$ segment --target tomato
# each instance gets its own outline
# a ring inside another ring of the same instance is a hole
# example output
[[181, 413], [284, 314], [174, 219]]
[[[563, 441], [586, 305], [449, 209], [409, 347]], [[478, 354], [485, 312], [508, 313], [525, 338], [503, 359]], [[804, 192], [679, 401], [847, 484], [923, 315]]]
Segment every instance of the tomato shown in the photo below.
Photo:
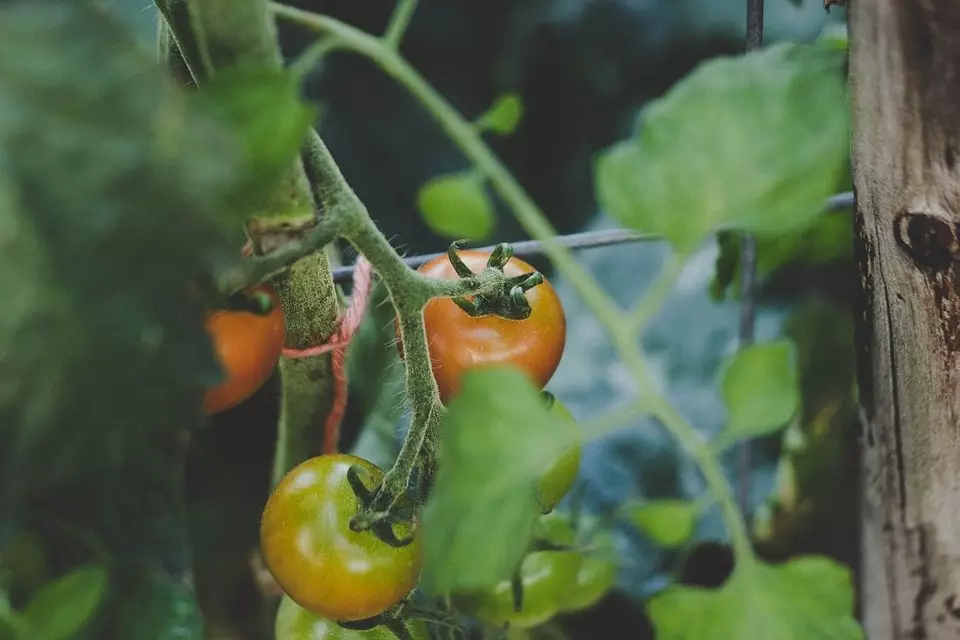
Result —
[[571, 585], [566, 598], [561, 608], [562, 613], [579, 611], [592, 607], [611, 591], [615, 587], [618, 574], [617, 554], [612, 533], [607, 529], [593, 535], [590, 544], [591, 549], [583, 553], [581, 565], [574, 585]]
[[[393, 547], [382, 541], [372, 531], [354, 532], [348, 524], [361, 506], [347, 477], [350, 466], [356, 466], [365, 485], [372, 489], [383, 478], [383, 472], [369, 461], [347, 454], [332, 454], [311, 458], [293, 469], [280, 481], [267, 501], [261, 521], [260, 540], [265, 564], [283, 591], [299, 605], [314, 615], [341, 621], [361, 620], [377, 615], [398, 602], [416, 586], [420, 571], [421, 551], [419, 535], [407, 546]], [[412, 532], [408, 526], [395, 526], [398, 538], [406, 537]]]
[[[582, 450], [582, 446], [579, 438], [561, 454], [540, 480], [538, 491], [538, 502], [542, 513], [548, 513], [553, 510], [562, 499], [571, 489], [578, 475]], [[558, 400], [553, 397], [550, 411], [557, 419], [571, 422], [575, 421], [568, 409]]]
[[615, 586], [618, 572], [618, 565], [611, 559], [602, 555], [588, 554], [583, 556], [580, 568], [577, 574], [575, 584], [569, 587], [568, 594], [560, 609], [564, 612], [580, 611], [591, 607], [601, 600]]
[[[281, 601], [275, 621], [275, 640], [396, 640], [396, 636], [386, 627], [380, 626], [367, 630], [357, 630], [345, 629], [332, 620], [315, 616], [298, 605], [286, 595]], [[429, 636], [426, 624], [422, 619], [410, 621], [406, 625], [412, 640], [428, 640]]]
[[[532, 288], [525, 294], [531, 308], [531, 315], [522, 321], [494, 316], [471, 317], [450, 299], [436, 298], [427, 303], [423, 312], [433, 369], [443, 402], [447, 402], [457, 391], [462, 374], [470, 369], [489, 364], [509, 364], [521, 369], [542, 389], [557, 369], [565, 346], [566, 334], [566, 319], [560, 300], [551, 284], [547, 280]], [[454, 279], [458, 277], [447, 256], [443, 255], [424, 264], [418, 271], [434, 278]], [[485, 267], [490, 251], [463, 250], [459, 254], [464, 263], [474, 272], [481, 272]], [[536, 271], [531, 265], [513, 256], [504, 267], [505, 276], [515, 276]]]
[[226, 376], [222, 382], [207, 390], [204, 399], [204, 411], [209, 415], [235, 407], [255, 393], [268, 380], [280, 357], [285, 342], [285, 320], [278, 297], [271, 286], [263, 285], [251, 289], [250, 293], [266, 293], [271, 299], [274, 307], [268, 315], [259, 315], [250, 311], [218, 310], [210, 314], [206, 321], [206, 328], [212, 339], [214, 348]]
[[572, 547], [576, 545], [576, 533], [569, 515], [557, 511], [553, 511], [539, 517], [536, 523], [534, 531], [534, 538], [555, 545]]
[[489, 592], [460, 599], [458, 603], [468, 612], [487, 624], [499, 628], [508, 622], [512, 628], [530, 628], [546, 622], [558, 613], [566, 597], [567, 591], [575, 583], [581, 562], [580, 554], [573, 551], [537, 551], [529, 554], [524, 558], [521, 568], [521, 575], [523, 586], [523, 606], [519, 612], [514, 611], [512, 583], [508, 580], [501, 583]]

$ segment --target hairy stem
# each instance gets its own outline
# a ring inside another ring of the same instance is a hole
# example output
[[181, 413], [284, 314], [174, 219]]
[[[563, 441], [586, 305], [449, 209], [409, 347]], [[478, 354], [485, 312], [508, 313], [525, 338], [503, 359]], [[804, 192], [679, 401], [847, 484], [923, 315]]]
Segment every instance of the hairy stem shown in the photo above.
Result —
[[[266, 0], [187, 0], [185, 4], [188, 17], [167, 23], [188, 64], [194, 56], [203, 61], [206, 76], [228, 67], [246, 64], [281, 69], [282, 63], [274, 20]], [[282, 378], [282, 396], [273, 481], [277, 481], [289, 468], [320, 451], [321, 427], [331, 407], [333, 386], [329, 356], [306, 359], [282, 358], [279, 367]], [[322, 251], [303, 251], [302, 257], [275, 278], [273, 283], [280, 297], [287, 324], [287, 348], [302, 349], [324, 343], [335, 328], [338, 306], [328, 260]], [[319, 245], [326, 230], [318, 228], [312, 191], [299, 156], [294, 160], [270, 197], [261, 205], [258, 215], [246, 225], [255, 256], [284, 251], [286, 260], [297, 256], [307, 237]], [[167, 0], [159, 0], [161, 9], [166, 2], [169, 13], [179, 6]], [[270, 264], [260, 263], [257, 268], [267, 268]]]
[[482, 294], [502, 290], [504, 274], [496, 269], [486, 269], [476, 276], [449, 281], [429, 278], [410, 269], [366, 213], [366, 209], [357, 201], [354, 223], [343, 235], [366, 257], [379, 274], [396, 310], [404, 352], [406, 393], [412, 412], [411, 424], [396, 461], [384, 478], [377, 498], [370, 506], [370, 510], [385, 510], [406, 491], [418, 461], [422, 455], [433, 461], [437, 459], [440, 428], [445, 412], [432, 369], [423, 317], [423, 307], [432, 298]]
[[207, 77], [210, 66], [210, 62], [205, 50], [200, 47], [196, 37], [192, 34], [193, 26], [189, 6], [184, 2], [177, 2], [173, 0], [155, 0], [161, 20], [159, 37], [170, 41], [161, 46], [172, 46], [177, 49], [194, 82]]
[[[424, 305], [433, 297], [458, 297], [502, 290], [505, 275], [500, 271], [490, 268], [474, 276], [451, 281], [430, 278], [410, 269], [372, 220], [365, 206], [347, 182], [322, 139], [314, 133], [303, 150], [307, 165], [318, 178], [313, 185], [317, 200], [325, 213], [316, 229], [299, 244], [286, 249], [294, 255], [317, 249], [337, 236], [343, 236], [368, 260], [383, 282], [396, 311], [405, 353], [406, 390], [412, 413], [411, 425], [396, 462], [386, 474], [376, 498], [367, 511], [383, 511], [406, 491], [421, 454], [435, 459], [439, 428], [445, 412], [432, 371], [422, 312]], [[248, 276], [281, 267], [290, 257], [277, 253], [253, 262]]]

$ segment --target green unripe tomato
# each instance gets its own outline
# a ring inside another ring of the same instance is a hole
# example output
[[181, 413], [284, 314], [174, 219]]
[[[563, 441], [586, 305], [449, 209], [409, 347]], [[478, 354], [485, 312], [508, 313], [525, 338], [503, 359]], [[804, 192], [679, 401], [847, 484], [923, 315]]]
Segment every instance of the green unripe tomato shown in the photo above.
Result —
[[487, 593], [479, 594], [459, 603], [465, 612], [471, 613], [479, 620], [493, 627], [501, 628], [508, 622], [512, 628], [526, 629], [534, 627], [547, 621], [558, 613], [567, 596], [569, 590], [575, 583], [581, 563], [580, 553], [569, 551], [540, 551], [528, 554], [522, 563], [521, 574], [523, 589], [523, 606], [519, 612], [514, 610], [512, 585], [510, 580], [502, 582]]
[[560, 610], [564, 612], [572, 612], [584, 610], [593, 606], [609, 593], [616, 583], [618, 568], [617, 564], [609, 558], [595, 555], [586, 555], [582, 559], [575, 583], [568, 591], [568, 595]]
[[568, 596], [560, 609], [564, 612], [580, 611], [592, 607], [610, 592], [615, 586], [618, 574], [618, 557], [612, 533], [608, 531], [602, 531], [593, 536], [592, 549], [583, 553], [581, 565], [575, 583], [568, 592]]
[[[316, 616], [303, 609], [287, 596], [283, 596], [275, 619], [275, 640], [396, 640], [396, 636], [386, 627], [380, 626], [367, 630], [355, 630], [343, 628], [334, 621]], [[414, 640], [428, 640], [429, 636], [425, 622], [421, 620], [407, 622], [407, 628]]]
[[[571, 489], [578, 475], [582, 449], [582, 445], [579, 438], [560, 455], [546, 473], [541, 477], [538, 487], [538, 504], [542, 513], [550, 513]], [[566, 407], [550, 394], [547, 401], [551, 403], [550, 410], [552, 415], [558, 420], [567, 421], [573, 424], [575, 419]]]
[[558, 511], [553, 511], [539, 517], [536, 523], [534, 531], [534, 537], [539, 540], [551, 543], [552, 545], [573, 547], [576, 543], [576, 533], [569, 515]]

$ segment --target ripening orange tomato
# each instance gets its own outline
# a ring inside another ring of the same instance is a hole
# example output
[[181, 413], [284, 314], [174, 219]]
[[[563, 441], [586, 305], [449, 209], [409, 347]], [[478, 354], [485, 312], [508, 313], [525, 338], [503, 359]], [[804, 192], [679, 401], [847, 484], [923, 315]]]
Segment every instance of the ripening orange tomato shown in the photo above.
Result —
[[203, 404], [205, 413], [210, 415], [235, 407], [255, 393], [268, 380], [280, 357], [285, 342], [285, 319], [276, 291], [269, 285], [260, 285], [251, 289], [249, 293], [264, 293], [269, 296], [274, 306], [268, 315], [259, 315], [249, 311], [227, 310], [216, 310], [207, 317], [206, 328], [212, 339], [215, 351], [225, 374], [225, 380], [206, 391]]
[[[521, 320], [509, 319], [493, 315], [472, 317], [450, 299], [436, 298], [427, 303], [423, 313], [434, 375], [438, 385], [442, 401], [446, 402], [457, 392], [462, 374], [471, 369], [492, 364], [513, 365], [526, 373], [538, 387], [543, 388], [557, 369], [564, 351], [566, 335], [566, 317], [560, 300], [549, 280], [525, 292], [531, 310], [529, 317]], [[447, 256], [443, 255], [424, 264], [419, 271], [427, 276], [452, 280], [458, 277]], [[477, 274], [484, 269], [491, 252], [480, 250], [461, 250], [459, 254], [464, 263]], [[507, 277], [535, 272], [534, 267], [513, 256], [505, 265], [504, 272]]]
[[349, 523], [362, 506], [348, 479], [349, 468], [354, 467], [367, 487], [372, 488], [382, 481], [384, 471], [367, 460], [347, 454], [327, 454], [308, 459], [287, 473], [272, 492], [263, 511], [260, 533], [261, 548], [266, 566], [281, 588], [295, 603], [313, 615], [339, 621], [352, 621], [370, 618], [396, 604], [413, 590], [419, 578], [421, 562], [421, 547], [416, 525], [399, 524], [394, 526], [398, 537], [415, 536], [411, 543], [401, 547], [390, 546], [371, 531], [354, 532]]

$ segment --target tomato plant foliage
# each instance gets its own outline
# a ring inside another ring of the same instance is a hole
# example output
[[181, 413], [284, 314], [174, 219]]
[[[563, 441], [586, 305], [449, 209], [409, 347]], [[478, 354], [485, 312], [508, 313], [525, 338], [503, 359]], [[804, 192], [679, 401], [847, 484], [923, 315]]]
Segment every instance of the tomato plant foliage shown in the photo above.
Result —
[[755, 232], [766, 237], [806, 226], [821, 212], [824, 200], [833, 193], [848, 156], [848, 119], [842, 73], [843, 53], [824, 46], [779, 44], [745, 56], [715, 58], [703, 63], [660, 99], [649, 104], [639, 115], [636, 134], [605, 151], [596, 162], [597, 195], [602, 205], [625, 224], [642, 231], [661, 234], [680, 247], [692, 247], [712, 231], [734, 228]]
[[486, 191], [483, 177], [470, 171], [433, 177], [421, 187], [418, 196], [418, 206], [425, 221], [432, 230], [441, 235], [454, 239], [466, 238], [480, 240], [488, 238], [494, 230], [496, 221], [494, 206]]
[[202, 389], [220, 376], [202, 320], [204, 311], [192, 287], [218, 267], [235, 259], [236, 244], [222, 232], [218, 220], [241, 187], [240, 148], [233, 131], [175, 84], [127, 30], [93, 2], [8, 2], [0, 5], [0, 212], [0, 290], [7, 302], [0, 323], [0, 466], [0, 517], [22, 527], [52, 511], [64, 527], [91, 539], [112, 557], [109, 593], [123, 593], [107, 615], [97, 617], [101, 637], [199, 638], [200, 621], [187, 579], [191, 562], [182, 519], [181, 438], [201, 422]]
[[659, 640], [681, 640], [691, 638], [706, 640], [728, 640], [734, 638], [775, 638], [785, 640], [858, 640], [864, 637], [863, 631], [853, 617], [853, 595], [849, 570], [821, 557], [801, 557], [775, 567], [758, 561], [738, 567], [723, 586], [715, 590], [682, 586], [671, 586], [648, 603], [649, 612]]
[[721, 443], [728, 444], [738, 439], [759, 436], [784, 427], [798, 412], [801, 402], [794, 344], [783, 339], [753, 345], [738, 352], [728, 360], [720, 376], [721, 393], [728, 412], [726, 429], [717, 437]]
[[539, 511], [537, 500], [537, 484], [540, 478], [578, 435], [573, 423], [554, 419], [531, 381], [518, 370], [503, 366], [490, 366], [464, 374], [461, 390], [451, 402], [445, 423], [436, 483], [423, 515], [424, 564], [421, 584], [428, 593], [480, 590], [492, 587], [509, 578], [522, 559], [532, 536]]

